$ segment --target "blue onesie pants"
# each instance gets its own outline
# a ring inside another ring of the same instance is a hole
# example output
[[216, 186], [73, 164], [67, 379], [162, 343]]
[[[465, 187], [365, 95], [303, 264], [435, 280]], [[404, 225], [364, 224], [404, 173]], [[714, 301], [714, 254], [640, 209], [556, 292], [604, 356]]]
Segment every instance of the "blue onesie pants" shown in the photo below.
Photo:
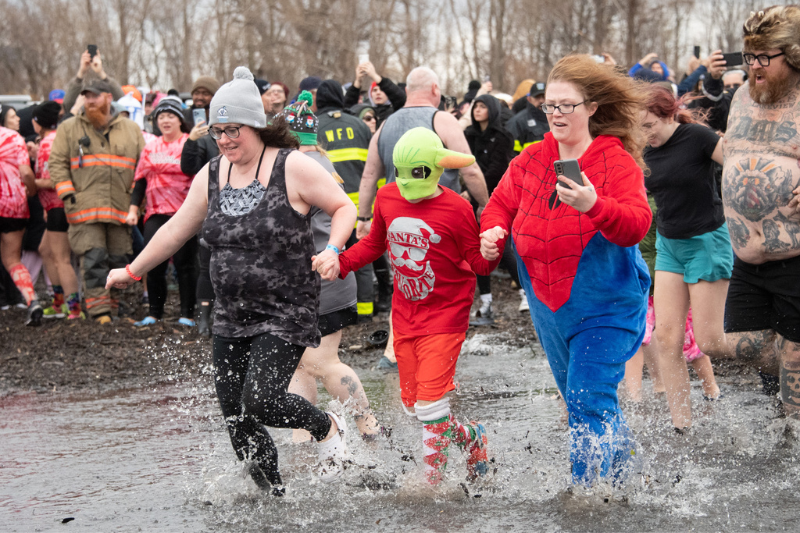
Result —
[[568, 301], [554, 312], [539, 300], [533, 290], [528, 271], [522, 260], [518, 259], [519, 277], [529, 303], [531, 316], [539, 339], [545, 351], [558, 387], [567, 404], [570, 430], [570, 456], [574, 483], [589, 486], [604, 478], [621, 481], [627, 464], [634, 452], [635, 443], [619, 405], [617, 388], [624, 375], [625, 364], [637, 351], [644, 337], [650, 276], [637, 246], [624, 248], [611, 243], [598, 231], [583, 251]]

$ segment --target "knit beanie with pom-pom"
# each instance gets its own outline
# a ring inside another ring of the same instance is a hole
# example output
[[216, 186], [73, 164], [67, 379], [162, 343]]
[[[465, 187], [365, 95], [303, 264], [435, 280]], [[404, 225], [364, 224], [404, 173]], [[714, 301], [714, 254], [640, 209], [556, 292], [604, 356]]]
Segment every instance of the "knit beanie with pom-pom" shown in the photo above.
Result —
[[254, 77], [247, 67], [241, 66], [235, 69], [232, 81], [221, 86], [212, 99], [210, 106], [209, 127], [218, 124], [240, 124], [259, 129], [266, 128], [267, 124], [267, 119], [260, 93], [254, 81]]

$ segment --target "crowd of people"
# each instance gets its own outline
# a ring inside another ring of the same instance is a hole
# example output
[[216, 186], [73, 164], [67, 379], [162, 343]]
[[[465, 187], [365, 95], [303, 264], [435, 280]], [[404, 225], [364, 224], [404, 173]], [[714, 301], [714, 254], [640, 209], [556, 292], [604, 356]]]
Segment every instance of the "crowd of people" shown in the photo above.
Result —
[[[0, 304], [26, 306], [28, 326], [49, 318], [111, 323], [120, 312], [118, 291], [143, 282], [149, 310], [133, 327], [147, 327], [164, 320], [169, 282], [176, 278], [180, 301], [178, 323], [211, 337], [217, 394], [237, 458], [250, 460], [250, 474], [261, 489], [283, 494], [277, 450], [266, 427], [294, 428], [294, 441], [318, 441], [322, 480], [334, 480], [346, 463], [348, 433], [343, 416], [315, 408], [317, 381], [352, 410], [361, 437], [370, 442], [390, 432], [375, 417], [357, 374], [337, 357], [343, 329], [390, 311], [389, 341], [378, 367], [399, 372], [403, 410], [422, 424], [425, 477], [434, 486], [444, 478], [451, 444], [466, 452], [469, 479], [485, 475], [491, 455], [486, 428], [478, 420], [462, 424], [449, 409], [456, 365], [468, 329], [494, 323], [491, 271], [506, 268], [520, 296], [518, 311], [529, 312], [568, 412], [573, 483], [589, 486], [604, 480], [623, 482], [637, 447], [619, 404], [618, 389], [635, 401], [641, 400], [643, 367], [646, 363], [656, 392], [665, 392], [675, 430], [682, 434], [692, 426], [688, 361], [700, 379], [705, 400], [720, 400], [711, 357], [736, 357], [752, 362], [761, 373], [765, 393], [778, 396], [787, 416], [800, 417], [800, 154], [793, 111], [800, 103], [800, 8], [776, 6], [753, 14], [744, 22], [742, 64], [729, 64], [721, 51], [691, 59], [682, 77], [652, 53], [626, 69], [609, 56], [570, 55], [559, 60], [544, 81], [526, 79], [509, 96], [488, 82], [471, 82], [461, 101], [442, 95], [438, 75], [428, 67], [415, 67], [401, 84], [381, 75], [369, 60], [357, 65], [353, 81], [305, 77], [295, 94], [283, 83], [258, 79], [242, 66], [225, 85], [205, 75], [193, 83], [190, 105], [174, 89], [165, 94], [120, 85], [105, 73], [100, 53], [84, 51], [76, 77], [41, 104], [18, 110], [5, 105], [0, 113]], [[41, 270], [48, 296], [33, 290]], [[476, 285], [480, 302], [471, 314]]]

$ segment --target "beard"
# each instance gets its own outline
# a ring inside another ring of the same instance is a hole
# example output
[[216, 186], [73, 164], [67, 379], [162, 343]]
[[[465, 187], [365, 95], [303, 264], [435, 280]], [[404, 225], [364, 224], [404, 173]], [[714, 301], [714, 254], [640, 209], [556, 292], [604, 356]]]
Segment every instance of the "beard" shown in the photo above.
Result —
[[791, 89], [797, 85], [800, 74], [793, 70], [789, 70], [788, 73], [768, 72], [763, 70], [764, 83], [755, 84], [755, 76], [751, 77], [749, 83], [749, 90], [751, 98], [757, 103], [763, 105], [770, 105], [776, 103], [787, 95]]
[[85, 105], [85, 115], [92, 125], [97, 129], [104, 129], [108, 123], [110, 118], [110, 110], [111, 104], [107, 101], [101, 104], [89, 106], [90, 105]]

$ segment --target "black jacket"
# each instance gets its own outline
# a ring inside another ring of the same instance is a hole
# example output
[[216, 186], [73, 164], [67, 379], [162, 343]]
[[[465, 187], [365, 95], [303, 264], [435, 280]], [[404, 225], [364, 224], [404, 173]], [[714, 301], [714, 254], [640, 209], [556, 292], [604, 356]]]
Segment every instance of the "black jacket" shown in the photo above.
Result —
[[189, 176], [196, 175], [203, 167], [206, 163], [219, 154], [219, 150], [215, 140], [208, 134], [195, 141], [187, 139], [182, 150], [180, 167], [183, 173]]
[[526, 109], [516, 115], [507, 122], [506, 127], [512, 135], [514, 139], [514, 150], [519, 153], [531, 144], [542, 141], [545, 134], [550, 131], [546, 115], [538, 108], [528, 102], [527, 103]]
[[714, 100], [706, 96], [690, 101], [687, 107], [690, 109], [699, 108], [709, 111], [706, 120], [709, 127], [716, 131], [726, 132], [728, 117], [732, 100], [733, 93], [725, 90], [721, 79], [715, 79], [708, 75], [703, 81], [703, 85], [706, 93], [713, 96]]
[[[388, 98], [388, 103], [374, 106], [376, 113], [377, 122], [376, 127], [380, 127], [381, 123], [395, 111], [403, 107], [406, 101], [406, 95], [404, 90], [399, 87], [388, 78], [384, 76], [378, 85]], [[351, 85], [347, 90], [344, 99], [344, 107], [349, 108], [357, 104], [361, 89]]]
[[[486, 94], [476, 98], [473, 103], [473, 110], [472, 125], [467, 128], [464, 133], [471, 150], [483, 174], [490, 194], [496, 188], [507, 169], [510, 162], [515, 156], [514, 147], [514, 140], [512, 136], [502, 125], [501, 104], [494, 96]], [[489, 109], [489, 121], [486, 129], [481, 131], [480, 126], [474, 118], [474, 105], [478, 102], [482, 102]]]

